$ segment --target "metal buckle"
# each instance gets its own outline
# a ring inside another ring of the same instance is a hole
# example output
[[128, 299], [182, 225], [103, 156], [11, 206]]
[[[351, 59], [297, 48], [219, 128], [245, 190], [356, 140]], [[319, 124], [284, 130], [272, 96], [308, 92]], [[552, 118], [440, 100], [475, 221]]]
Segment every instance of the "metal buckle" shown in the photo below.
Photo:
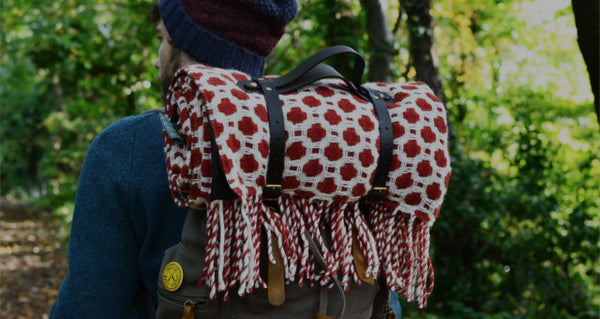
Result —
[[264, 186], [263, 195], [263, 200], [266, 201], [277, 201], [278, 198], [282, 187], [278, 184], [268, 184]]
[[367, 195], [365, 199], [365, 203], [368, 204], [376, 204], [380, 202], [385, 198], [385, 194], [387, 190], [387, 187], [378, 187], [376, 186], [371, 189]]

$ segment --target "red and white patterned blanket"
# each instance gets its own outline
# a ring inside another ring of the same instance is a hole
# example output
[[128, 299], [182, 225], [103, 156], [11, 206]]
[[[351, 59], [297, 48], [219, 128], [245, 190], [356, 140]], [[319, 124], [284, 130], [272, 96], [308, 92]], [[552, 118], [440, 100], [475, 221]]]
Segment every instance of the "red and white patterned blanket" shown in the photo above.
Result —
[[[235, 286], [241, 296], [265, 285], [259, 274], [261, 229], [269, 230], [278, 238], [277, 243], [283, 257], [286, 283], [332, 285], [332, 276], [338, 277], [346, 290], [351, 279], [360, 284], [351, 253], [353, 231], [368, 263], [366, 277], [383, 276], [389, 288], [424, 306], [433, 286], [433, 272], [429, 256], [429, 231], [440, 209], [450, 177], [450, 169], [445, 108], [425, 83], [389, 84], [369, 83], [364, 86], [386, 93], [394, 99], [394, 103], [387, 104], [393, 124], [393, 159], [388, 177], [385, 201], [371, 206], [368, 221], [358, 208], [359, 202], [370, 190], [379, 154], [379, 138], [378, 121], [372, 104], [351, 94], [341, 80], [324, 80], [307, 86], [296, 92], [280, 95], [285, 120], [286, 146], [279, 215], [266, 207], [262, 200], [269, 150], [268, 115], [263, 94], [244, 92], [235, 84], [250, 77], [239, 72], [198, 65], [192, 65], [179, 70], [171, 85], [165, 106], [166, 115], [179, 131], [185, 144], [177, 144], [165, 134], [165, 150], [170, 186], [175, 202], [184, 208], [208, 208], [206, 262], [203, 279], [211, 288], [211, 297], [215, 298], [217, 292], [229, 293]], [[219, 158], [228, 183], [240, 200], [211, 200], [212, 174], [210, 129], [218, 146]], [[309, 250], [306, 232], [312, 236], [322, 252], [329, 268], [325, 271], [319, 271]], [[331, 225], [332, 244], [328, 248], [320, 232], [327, 225]], [[272, 246], [276, 242], [269, 239], [269, 259], [274, 260]]]

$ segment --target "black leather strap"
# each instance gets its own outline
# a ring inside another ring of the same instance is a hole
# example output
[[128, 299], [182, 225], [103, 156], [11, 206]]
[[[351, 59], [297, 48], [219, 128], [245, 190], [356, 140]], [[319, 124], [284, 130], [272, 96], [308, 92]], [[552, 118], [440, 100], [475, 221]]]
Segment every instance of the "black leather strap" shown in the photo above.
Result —
[[369, 95], [370, 100], [374, 105], [379, 122], [380, 138], [380, 153], [373, 181], [373, 186], [365, 198], [365, 202], [369, 204], [378, 202], [384, 199], [387, 190], [386, 183], [387, 181], [393, 154], [393, 134], [391, 118], [385, 102], [385, 96], [379, 92], [372, 90], [365, 90]]
[[210, 137], [211, 143], [211, 152], [212, 174], [212, 183], [211, 192], [210, 196], [211, 200], [228, 200], [237, 199], [238, 197], [233, 191], [229, 185], [221, 165], [221, 163], [217, 145], [214, 137], [210, 119], [207, 120], [208, 125], [208, 129]]
[[[263, 198], [267, 201], [273, 201], [277, 199], [280, 193], [285, 151], [285, 134], [284, 119], [278, 94], [294, 91], [306, 85], [325, 78], [337, 78], [343, 80], [354, 93], [372, 102], [379, 120], [380, 138], [380, 152], [372, 188], [365, 198], [366, 203], [380, 202], [385, 197], [387, 179], [393, 152], [393, 134], [390, 116], [385, 101], [391, 99], [388, 95], [372, 90], [365, 89], [361, 84], [365, 63], [364, 59], [354, 50], [345, 46], [333, 46], [320, 51], [306, 60], [290, 72], [277, 78], [269, 79], [262, 77], [239, 82], [238, 86], [250, 91], [255, 90], [260, 91], [264, 94], [269, 118], [270, 140], [269, 157], [268, 161], [266, 185], [263, 191]], [[332, 57], [344, 54], [349, 54], [356, 57], [352, 78], [351, 82], [330, 66], [320, 63]]]
[[[327, 264], [318, 247], [308, 230], [304, 230], [304, 235], [308, 242], [310, 251], [311, 251], [315, 260], [316, 264], [324, 270], [327, 270]], [[342, 318], [344, 314], [345, 310], [345, 296], [343, 287], [337, 276], [332, 276], [336, 290], [340, 297], [341, 305], [339, 310], [335, 317], [337, 319]], [[322, 315], [326, 315], [326, 310], [319, 313]], [[324, 308], [327, 309], [327, 307]]]
[[[276, 78], [272, 79], [274, 87], [281, 93], [286, 93], [297, 89], [305, 85], [316, 81], [320, 79], [329, 78], [338, 78], [343, 80], [348, 84], [356, 89], [361, 87], [363, 72], [364, 72], [365, 62], [361, 55], [351, 48], [346, 46], [334, 46], [321, 50], [304, 61], [299, 65], [288, 73]], [[355, 58], [355, 62], [352, 76], [349, 81], [346, 77], [341, 75], [334, 69], [327, 65], [321, 64], [321, 62], [338, 55], [353, 55]], [[253, 80], [241, 81], [237, 85], [249, 90], [258, 89], [257, 83], [252, 84]]]
[[[296, 91], [314, 82], [324, 79], [339, 79], [345, 82], [352, 94], [357, 95], [365, 100], [369, 100], [369, 96], [365, 94], [364, 90], [362, 90], [332, 67], [325, 64], [319, 64], [314, 67], [293, 81], [289, 81], [279, 82], [279, 87], [277, 84], [277, 78], [271, 79], [278, 93], [283, 94]], [[243, 80], [238, 82], [237, 85], [242, 89], [248, 92], [261, 92], [262, 90], [254, 78], [250, 80]], [[390, 99], [392, 97], [386, 96]]]
[[285, 86], [289, 83], [294, 82], [304, 74], [324, 61], [332, 57], [340, 55], [353, 55], [355, 58], [355, 62], [351, 79], [352, 83], [357, 87], [361, 86], [365, 65], [365, 61], [361, 55], [351, 48], [346, 46], [332, 46], [318, 52], [308, 58], [290, 72], [274, 80], [277, 87], [281, 87]]
[[265, 98], [269, 121], [269, 130], [270, 136], [269, 153], [267, 171], [266, 184], [263, 190], [263, 200], [268, 201], [276, 201], [280, 194], [282, 177], [284, 165], [285, 145], [285, 130], [283, 113], [278, 93], [272, 80], [262, 77], [254, 79], [260, 88]]

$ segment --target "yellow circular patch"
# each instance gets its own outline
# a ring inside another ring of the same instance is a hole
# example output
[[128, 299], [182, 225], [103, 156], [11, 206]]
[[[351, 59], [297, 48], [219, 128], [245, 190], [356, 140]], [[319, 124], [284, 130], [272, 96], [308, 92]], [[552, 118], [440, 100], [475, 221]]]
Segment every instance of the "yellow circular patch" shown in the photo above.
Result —
[[183, 270], [180, 264], [174, 261], [167, 264], [163, 271], [162, 279], [164, 287], [169, 291], [175, 291], [180, 288], [183, 281]]

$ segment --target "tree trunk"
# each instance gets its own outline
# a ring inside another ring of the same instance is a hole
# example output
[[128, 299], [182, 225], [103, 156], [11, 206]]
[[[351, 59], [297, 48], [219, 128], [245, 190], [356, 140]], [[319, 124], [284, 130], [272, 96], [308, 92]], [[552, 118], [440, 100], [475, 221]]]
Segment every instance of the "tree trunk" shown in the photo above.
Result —
[[600, 42], [599, 27], [599, 19], [600, 15], [599, 8], [599, 0], [572, 0], [572, 5], [577, 29], [578, 43], [588, 71], [591, 86], [594, 97], [595, 110], [600, 124], [599, 87], [600, 74], [599, 59]]
[[[438, 98], [446, 105], [446, 97], [439, 72], [438, 59], [435, 49], [435, 44], [433, 32], [433, 19], [430, 13], [431, 0], [404, 0], [400, 3], [407, 15], [407, 28], [409, 33], [411, 65], [416, 69], [416, 76], [415, 80], [424, 82], [430, 86]], [[449, 139], [452, 144], [457, 140], [451, 123], [448, 116], [447, 117]]]
[[430, 86], [438, 97], [445, 103], [446, 99], [439, 72], [437, 55], [435, 51], [435, 46], [433, 32], [433, 20], [430, 14], [431, 0], [405, 0], [400, 2], [408, 16], [407, 23], [407, 28], [409, 32], [410, 48], [410, 53], [412, 64], [416, 71], [416, 80], [424, 82]]
[[370, 54], [368, 80], [372, 82], [376, 81], [385, 82], [393, 82], [393, 74], [391, 68], [393, 64], [393, 59], [395, 52], [393, 45], [393, 34], [390, 29], [388, 15], [387, 17], [386, 6], [381, 0], [361, 0], [361, 5], [366, 14], [367, 30], [369, 38], [369, 48]]

